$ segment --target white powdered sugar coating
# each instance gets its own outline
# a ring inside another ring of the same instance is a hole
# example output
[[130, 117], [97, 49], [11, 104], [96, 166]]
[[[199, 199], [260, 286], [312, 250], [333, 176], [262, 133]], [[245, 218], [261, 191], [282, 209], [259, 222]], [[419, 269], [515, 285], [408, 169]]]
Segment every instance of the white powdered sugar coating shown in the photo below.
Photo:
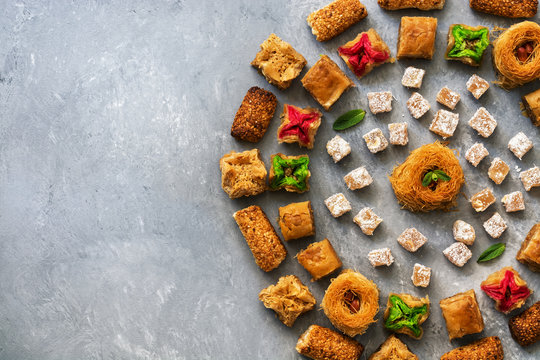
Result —
[[451, 90], [446, 86], [444, 86], [439, 92], [437, 96], [437, 101], [442, 104], [453, 110], [454, 110], [457, 104], [460, 100], [460, 94]]
[[452, 136], [456, 129], [459, 121], [459, 114], [453, 113], [446, 110], [439, 110], [433, 120], [429, 128], [429, 130], [437, 134], [445, 139]]
[[325, 200], [325, 204], [333, 217], [339, 217], [348, 212], [352, 209], [349, 201], [345, 197], [342, 193], [338, 193], [331, 196]]
[[484, 222], [483, 226], [487, 233], [493, 238], [499, 238], [502, 234], [507, 228], [507, 224], [506, 223], [502, 217], [497, 211], [491, 218]]
[[368, 148], [371, 153], [375, 153], [379, 152], [383, 150], [388, 146], [388, 142], [381, 130], [382, 129], [376, 128], [362, 136], [364, 139]]
[[456, 266], [461, 267], [465, 265], [472, 256], [471, 250], [464, 244], [460, 242], [455, 242], [443, 251], [443, 253], [448, 260]]
[[532, 168], [527, 170], [520, 173], [520, 178], [527, 192], [528, 191], [534, 187], [539, 187], [540, 185], [540, 167], [536, 166]]
[[405, 121], [401, 123], [392, 123], [388, 124], [389, 134], [389, 142], [394, 145], [407, 145], [408, 141], [408, 125]]
[[478, 99], [487, 91], [489, 87], [489, 83], [487, 81], [475, 74], [473, 74], [468, 80], [466, 84], [467, 88], [476, 99]]
[[407, 67], [402, 78], [402, 85], [409, 88], [415, 88], [417, 89], [421, 87], [423, 78], [425, 74], [425, 70], [412, 67]]
[[418, 263], [414, 264], [413, 273], [411, 280], [413, 281], [413, 285], [419, 287], [425, 287], [429, 286], [431, 274], [431, 268], [425, 266]]
[[488, 170], [488, 174], [489, 178], [497, 184], [501, 184], [503, 182], [510, 170], [509, 166], [508, 166], [501, 158], [497, 157], [493, 159], [489, 169]]
[[333, 159], [336, 163], [341, 160], [351, 152], [351, 148], [348, 142], [338, 135], [333, 138], [327, 142], [326, 148], [328, 153]]
[[415, 228], [408, 228], [399, 236], [397, 240], [400, 245], [410, 252], [415, 252], [422, 246], [427, 242], [427, 238]]
[[476, 167], [485, 157], [489, 155], [488, 151], [482, 143], [476, 143], [470, 147], [467, 151], [465, 155], [465, 157], [472, 165]]
[[344, 179], [347, 185], [350, 190], [355, 190], [363, 188], [369, 185], [373, 182], [373, 178], [370, 175], [365, 167], [360, 167], [353, 170], [346, 175]]
[[524, 155], [533, 147], [533, 143], [523, 132], [519, 132], [510, 140], [508, 144], [508, 148], [513, 152], [516, 157], [521, 160]]
[[487, 188], [472, 196], [470, 200], [471, 202], [472, 207], [477, 211], [475, 212], [480, 212], [484, 211], [492, 204], [496, 201], [496, 199], [491, 189]]
[[475, 113], [468, 123], [470, 126], [478, 132], [478, 134], [485, 138], [489, 137], [494, 131], [497, 125], [497, 122], [491, 114], [484, 107], [480, 107]]
[[455, 240], [463, 243], [467, 245], [473, 245], [475, 238], [475, 231], [473, 226], [461, 220], [456, 220], [453, 226], [453, 235]]
[[504, 195], [501, 201], [503, 204], [505, 208], [506, 212], [513, 212], [525, 210], [525, 206], [524, 199], [523, 195], [521, 191], [517, 191]]
[[428, 101], [420, 94], [415, 91], [408, 100], [407, 103], [407, 107], [410, 113], [415, 119], [419, 119], [421, 117], [430, 110], [430, 105]]
[[364, 234], [368, 235], [372, 235], [374, 231], [383, 220], [383, 219], [373, 212], [371, 208], [366, 207], [361, 210], [353, 219], [353, 220], [361, 229]]
[[391, 100], [392, 102], [392, 93], [389, 91], [382, 92], [369, 92], [367, 95], [368, 99], [369, 107], [372, 113], [375, 114], [386, 112], [390, 112], [392, 109]]
[[373, 267], [375, 267], [384, 265], [389, 266], [394, 262], [394, 258], [389, 248], [383, 248], [379, 249], [373, 250], [368, 253], [368, 259]]

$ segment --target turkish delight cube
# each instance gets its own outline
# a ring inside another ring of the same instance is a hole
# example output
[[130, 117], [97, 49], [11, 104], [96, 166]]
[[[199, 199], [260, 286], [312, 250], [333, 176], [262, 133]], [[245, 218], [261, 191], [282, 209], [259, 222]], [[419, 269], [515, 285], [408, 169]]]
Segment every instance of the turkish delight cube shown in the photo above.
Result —
[[470, 201], [472, 206], [476, 211], [477, 212], [481, 212], [485, 211], [488, 207], [496, 201], [496, 199], [491, 189], [487, 188], [472, 196]]
[[436, 99], [440, 104], [444, 105], [452, 110], [454, 110], [456, 106], [460, 100], [460, 94], [456, 92], [449, 89], [448, 87], [444, 86], [439, 92]]
[[517, 157], [521, 160], [524, 155], [533, 147], [533, 142], [522, 132], [517, 133], [508, 143], [508, 147], [514, 154]]
[[476, 99], [479, 99], [488, 89], [490, 85], [487, 81], [475, 74], [473, 74], [468, 80], [466, 84], [467, 88]]
[[388, 124], [389, 134], [389, 142], [394, 145], [407, 145], [408, 141], [408, 125], [405, 121], [401, 123], [392, 123]]
[[488, 151], [482, 143], [476, 143], [470, 147], [467, 151], [465, 155], [465, 157], [472, 165], [476, 167], [485, 157], [489, 155]]
[[483, 226], [486, 231], [491, 237], [495, 238], [499, 238], [502, 234], [507, 228], [507, 225], [505, 221], [502, 217], [497, 211], [493, 216], [483, 223]]
[[470, 126], [478, 132], [478, 134], [485, 138], [489, 137], [494, 131], [497, 125], [497, 122], [491, 114], [484, 107], [480, 107], [475, 113], [468, 123]]
[[389, 248], [383, 248], [379, 249], [373, 250], [368, 253], [368, 259], [373, 267], [382, 266], [384, 265], [389, 266], [394, 262], [394, 258]]
[[352, 209], [349, 201], [345, 197], [342, 193], [338, 193], [331, 196], [325, 200], [325, 203], [332, 216], [336, 218], [339, 217], [348, 212]]
[[490, 167], [488, 170], [488, 174], [489, 178], [497, 184], [501, 184], [504, 180], [509, 172], [510, 168], [509, 167], [503, 160], [498, 157], [494, 158], [496, 159], [493, 159]]
[[372, 235], [374, 231], [383, 220], [376, 214], [374, 212], [371, 208], [366, 207], [361, 210], [353, 219], [353, 220], [361, 229], [364, 234], [368, 235]]
[[337, 135], [333, 138], [327, 142], [326, 148], [328, 153], [333, 159], [336, 163], [341, 160], [351, 152], [351, 148], [348, 142], [344, 140], [341, 136]]
[[474, 244], [475, 238], [475, 231], [472, 225], [462, 220], [456, 220], [453, 225], [453, 235], [455, 240], [463, 243], [470, 246]]
[[362, 136], [364, 139], [368, 148], [371, 153], [376, 153], [384, 150], [388, 146], [388, 142], [381, 130], [379, 128], [376, 128]]
[[506, 212], [514, 212], [518, 211], [525, 210], [525, 206], [524, 199], [523, 195], [521, 191], [517, 191], [510, 193], [503, 196], [502, 200], [501, 200], [505, 208]]
[[413, 270], [413, 274], [411, 278], [412, 281], [414, 286], [421, 287], [425, 287], [429, 286], [431, 275], [431, 268], [425, 266], [418, 263], [417, 262], [414, 266]]
[[415, 252], [422, 246], [427, 242], [427, 238], [415, 228], [408, 228], [399, 236], [397, 240], [399, 244], [409, 252]]
[[527, 192], [528, 191], [534, 187], [540, 187], [540, 168], [536, 166], [520, 173], [520, 178]]
[[410, 113], [415, 119], [419, 119], [421, 117], [430, 110], [430, 105], [428, 101], [420, 94], [415, 91], [408, 100], [407, 103], [407, 107]]
[[402, 78], [402, 85], [409, 88], [414, 88], [418, 89], [421, 87], [423, 78], [425, 74], [425, 70], [412, 67], [407, 67]]
[[392, 92], [388, 91], [382, 92], [370, 92], [367, 94], [369, 106], [370, 109], [373, 114], [377, 114], [385, 112], [390, 112], [392, 109]]
[[454, 113], [444, 110], [438, 110], [430, 126], [429, 130], [437, 134], [445, 139], [452, 136], [458, 124], [459, 120], [459, 114]]
[[360, 167], [353, 170], [347, 174], [344, 178], [344, 180], [350, 190], [355, 190], [360, 189], [369, 185], [374, 181], [368, 172], [365, 167]]
[[455, 242], [443, 251], [443, 253], [448, 260], [455, 265], [459, 267], [463, 267], [468, 261], [472, 256], [472, 252], [464, 243], [460, 242]]

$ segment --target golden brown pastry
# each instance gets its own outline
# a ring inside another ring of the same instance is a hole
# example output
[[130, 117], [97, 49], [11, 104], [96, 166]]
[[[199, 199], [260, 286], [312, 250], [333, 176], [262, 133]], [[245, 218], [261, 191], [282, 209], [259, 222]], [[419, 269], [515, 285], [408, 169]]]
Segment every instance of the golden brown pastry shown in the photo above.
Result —
[[427, 319], [429, 317], [430, 307], [429, 297], [420, 298], [407, 294], [400, 294], [390, 293], [389, 296], [386, 309], [384, 313], [384, 327], [397, 333], [403, 333], [417, 340], [421, 339], [423, 335], [423, 330], [420, 325], [424, 323]]
[[220, 168], [222, 175], [222, 188], [228, 194], [230, 198], [238, 198], [244, 196], [248, 196], [257, 195], [265, 191], [267, 187], [266, 182], [266, 178], [267, 172], [264, 164], [260, 157], [260, 153], [258, 149], [254, 149], [238, 153], [234, 151], [224, 155], [220, 160]]
[[318, 41], [327, 41], [338, 35], [368, 15], [368, 13], [364, 5], [359, 0], [335, 0], [335, 1], [324, 7], [310, 14], [307, 19], [308, 25], [312, 28], [312, 32]]
[[277, 133], [277, 138], [279, 143], [292, 143], [297, 142], [301, 147], [305, 147], [309, 149], [313, 148], [316, 134], [321, 122], [322, 113], [317, 109], [309, 107], [303, 109], [289, 104], [285, 104], [281, 118], [281, 123]]
[[288, 156], [280, 153], [271, 155], [271, 166], [268, 180], [270, 190], [278, 190], [283, 189], [289, 192], [303, 193], [309, 190], [309, 181], [311, 174], [309, 170], [309, 159], [308, 155]]
[[341, 267], [342, 263], [340, 259], [328, 239], [325, 239], [321, 241], [312, 243], [304, 250], [300, 251], [297, 255], [297, 260], [312, 276], [312, 281], [316, 281], [323, 277], [328, 275]]
[[536, 16], [538, 5], [538, 0], [470, 0], [470, 7], [474, 10], [499, 16], [514, 18], [526, 18]]
[[533, 344], [540, 340], [540, 300], [523, 312], [509, 319], [509, 327], [511, 334], [515, 341], [519, 343], [522, 346], [528, 346]]
[[418, 358], [415, 354], [410, 351], [406, 344], [401, 341], [395, 335], [391, 335], [379, 346], [378, 350], [369, 357], [369, 360], [418, 360]]
[[520, 262], [528, 266], [531, 271], [540, 272], [540, 223], [536, 223], [530, 230], [522, 244], [520, 249], [517, 254], [516, 259]]
[[446, 0], [378, 0], [378, 3], [381, 8], [388, 10], [397, 10], [404, 9], [413, 8], [425, 11], [432, 10], [438, 10], [443, 9]]
[[462, 337], [469, 334], [474, 334], [483, 331], [484, 327], [484, 323], [476, 298], [475, 292], [471, 288], [471, 290], [446, 298], [440, 301], [440, 305], [446, 324], [450, 340]]
[[231, 130], [231, 135], [237, 139], [255, 143], [261, 140], [265, 133], [274, 115], [277, 104], [277, 100], [274, 94], [266, 90], [257, 87], [253, 87], [248, 90], [235, 116]]
[[316, 325], [311, 325], [300, 337], [297, 343], [296, 348], [297, 352], [314, 360], [358, 360], [362, 354], [364, 347], [359, 343], [353, 339], [326, 328]]
[[468, 345], [456, 348], [442, 356], [441, 360], [504, 360], [504, 353], [500, 339], [496, 336], [491, 337], [487, 337], [476, 341]]
[[489, 28], [482, 26], [478, 26], [474, 27], [463, 24], [455, 24], [450, 25], [447, 38], [448, 42], [447, 49], [445, 55], [445, 59], [450, 60], [456, 60], [472, 66], [479, 66], [482, 60], [485, 51], [489, 45]]
[[310, 200], [304, 202], [296, 203], [292, 203], [286, 206], [279, 208], [279, 216], [278, 223], [284, 238], [287, 241], [313, 235], [315, 234], [315, 229], [313, 213]]
[[437, 19], [432, 17], [411, 17], [403, 16], [401, 21], [398, 38], [397, 55], [397, 59], [410, 58], [432, 59], [434, 53], [437, 27]]
[[527, 284], [513, 268], [510, 266], [502, 268], [502, 269], [492, 274], [485, 280], [481, 284], [481, 289], [490, 297], [496, 301], [496, 309], [506, 314], [516, 309], [521, 307], [532, 293], [532, 292], [527, 286]]
[[534, 126], [540, 126], [540, 87], [539, 89], [522, 97], [522, 103], [524, 112], [531, 120]]

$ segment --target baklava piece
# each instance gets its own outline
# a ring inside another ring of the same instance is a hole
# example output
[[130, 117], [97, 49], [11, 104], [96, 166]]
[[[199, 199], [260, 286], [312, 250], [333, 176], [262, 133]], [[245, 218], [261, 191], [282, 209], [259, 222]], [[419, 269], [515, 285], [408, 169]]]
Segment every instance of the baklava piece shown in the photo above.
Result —
[[363, 352], [364, 347], [354, 339], [327, 328], [316, 325], [311, 325], [300, 337], [296, 345], [297, 352], [305, 356], [315, 360], [358, 360]]
[[537, 223], [531, 228], [521, 246], [521, 247], [516, 256], [516, 259], [520, 262], [528, 266], [531, 271], [540, 272], [540, 223]]
[[257, 264], [263, 271], [268, 272], [279, 266], [280, 263], [285, 259], [287, 252], [284, 246], [266, 215], [259, 206], [252, 206], [235, 212], [233, 216], [241, 231], [248, 245], [252, 252]]
[[524, 18], [533, 17], [536, 15], [538, 6], [538, 0], [470, 0], [470, 7], [474, 10], [494, 15], [512, 18]]
[[514, 340], [521, 346], [528, 346], [533, 344], [540, 340], [540, 301], [538, 301], [525, 311], [509, 319], [509, 326], [510, 332]]
[[406, 344], [401, 341], [394, 335], [390, 335], [379, 347], [376, 352], [371, 355], [368, 360], [418, 360], [418, 358], [415, 354], [410, 351]]
[[520, 179], [522, 182], [526, 191], [530, 191], [533, 187], [540, 187], [540, 168], [537, 166], [534, 167], [520, 173]]
[[388, 10], [393, 10], [408, 9], [412, 8], [417, 9], [424, 11], [433, 10], [439, 10], [443, 9], [446, 0], [424, 0], [420, 1], [416, 0], [378, 0], [378, 3], [381, 8]]
[[429, 297], [420, 298], [407, 294], [400, 294], [390, 293], [389, 296], [386, 309], [384, 313], [384, 324], [385, 328], [395, 332], [405, 334], [417, 340], [421, 339], [423, 335], [423, 330], [421, 326], [427, 319], [429, 317], [430, 309], [430, 304]]
[[477, 302], [475, 293], [473, 289], [466, 291], [444, 299], [439, 302], [446, 325], [450, 340], [462, 337], [466, 335], [478, 333], [484, 330], [484, 322]]
[[509, 149], [517, 158], [521, 160], [524, 155], [533, 147], [533, 142], [522, 132], [520, 132], [513, 137], [512, 137], [508, 144]]
[[312, 282], [330, 274], [341, 267], [342, 263], [328, 239], [325, 239], [319, 242], [312, 243], [304, 250], [300, 251], [297, 255], [297, 261], [312, 275]]
[[304, 87], [323, 108], [328, 111], [331, 107], [341, 96], [344, 92], [354, 85], [353, 81], [345, 75], [341, 69], [326, 55], [321, 55], [321, 57], [309, 70], [302, 79], [302, 83]]
[[389, 266], [394, 262], [394, 258], [389, 248], [383, 248], [379, 249], [373, 250], [368, 253], [368, 259], [371, 264], [373, 267], [384, 266]]
[[376, 67], [389, 62], [394, 62], [394, 59], [390, 57], [390, 49], [377, 32], [373, 29], [369, 29], [367, 32], [363, 32], [357, 35], [356, 38], [349, 42], [338, 48], [338, 52], [349, 68], [357, 77], [359, 79], [366, 75]]
[[425, 287], [429, 286], [430, 282], [431, 274], [431, 268], [425, 266], [417, 263], [414, 266], [413, 270], [413, 274], [411, 278], [412, 281], [414, 286], [419, 287]]
[[486, 294], [486, 295], [496, 301], [495, 308], [502, 313], [507, 314], [512, 311], [521, 307], [532, 293], [532, 292], [528, 287], [526, 282], [511, 266], [502, 268], [502, 269], [488, 276], [488, 278], [481, 283], [481, 288]]
[[415, 228], [408, 228], [399, 236], [397, 240], [399, 244], [409, 252], [415, 252], [426, 243], [428, 239], [421, 233]]
[[475, 168], [486, 156], [490, 155], [488, 151], [482, 143], [476, 143], [470, 147], [467, 151], [465, 155], [465, 157]]
[[274, 115], [277, 104], [277, 99], [273, 93], [257, 87], [253, 87], [248, 90], [235, 116], [231, 130], [231, 135], [237, 139], [255, 143], [261, 140], [265, 133]]
[[260, 50], [257, 54], [251, 65], [258, 69], [266, 79], [270, 83], [283, 90], [288, 88], [293, 80], [298, 77], [304, 67], [307, 63], [306, 59], [299, 53], [288, 43], [284, 41], [274, 34], [271, 34], [260, 46]]
[[506, 212], [513, 212], [525, 210], [525, 206], [524, 199], [523, 195], [521, 191], [516, 191], [511, 193], [510, 193], [503, 196], [502, 200], [501, 200], [505, 208]]
[[296, 142], [301, 146], [311, 149], [313, 148], [316, 134], [321, 122], [322, 113], [317, 109], [308, 107], [303, 109], [292, 105], [285, 104], [281, 118], [281, 124], [277, 132], [277, 138], [279, 143], [292, 143]]
[[522, 97], [522, 103], [524, 112], [530, 119], [534, 126], [540, 126], [540, 89], [537, 90]]
[[486, 210], [491, 204], [495, 203], [496, 199], [491, 189], [487, 188], [472, 196], [470, 200], [472, 206], [476, 212], [482, 212]]
[[338, 193], [331, 196], [325, 200], [325, 204], [332, 215], [332, 216], [336, 218], [341, 216], [346, 213], [352, 210], [350, 202], [348, 201], [342, 193]]
[[344, 180], [347, 186], [351, 190], [355, 190], [363, 188], [368, 186], [374, 181], [368, 172], [365, 167], [360, 167], [353, 170], [346, 175], [345, 174]]
[[404, 146], [408, 144], [408, 124], [405, 122], [401, 123], [392, 123], [388, 124], [389, 134], [389, 140], [390, 144], [395, 145], [399, 145]]
[[364, 234], [368, 235], [372, 235], [375, 230], [378, 226], [383, 220], [383, 219], [378, 216], [371, 208], [366, 207], [359, 211], [359, 212], [353, 219], [354, 223], [356, 223], [361, 229]]
[[418, 119], [428, 112], [430, 109], [430, 105], [428, 101], [420, 94], [415, 91], [408, 100], [406, 104], [409, 111], [411, 115], [416, 119]]
[[382, 92], [370, 92], [367, 94], [370, 111], [374, 114], [377, 114], [386, 112], [390, 112], [392, 109], [392, 93], [389, 91], [384, 91]]
[[463, 267], [468, 261], [472, 256], [472, 252], [464, 243], [460, 242], [455, 242], [444, 250], [443, 251], [444, 256], [453, 264], [459, 267]]
[[314, 308], [316, 301], [309, 289], [301, 282], [299, 278], [293, 275], [279, 277], [278, 283], [270, 286], [262, 290], [259, 294], [259, 300], [261, 300], [266, 308], [274, 310], [280, 321], [284, 323], [286, 326], [291, 327], [300, 315]]
[[477, 99], [478, 99], [488, 90], [490, 85], [489, 84], [486, 80], [475, 74], [473, 74], [468, 80], [466, 83], [467, 90]]
[[449, 89], [448, 87], [444, 86], [439, 92], [436, 99], [440, 104], [444, 105], [449, 108], [449, 109], [454, 110], [460, 100], [460, 94], [456, 92]]
[[450, 26], [448, 33], [448, 44], [445, 56], [446, 60], [457, 60], [472, 66], [479, 66], [482, 60], [483, 55], [489, 44], [489, 28], [482, 26], [473, 27], [462, 24], [454, 24]]
[[410, 58], [432, 59], [435, 48], [435, 42], [437, 26], [437, 19], [432, 17], [411, 17], [403, 16], [401, 20], [398, 37], [397, 54], [397, 59]]
[[283, 237], [287, 241], [309, 236], [315, 235], [315, 229], [313, 212], [310, 200], [305, 202], [293, 203], [279, 208], [279, 216], [278, 221]]
[[289, 192], [293, 192], [302, 193], [309, 190], [309, 184], [310, 172], [308, 168], [309, 162], [309, 158], [307, 155], [293, 156], [286, 156], [280, 153], [278, 153], [271, 156], [271, 165], [268, 182], [271, 190], [277, 190], [284, 189]]
[[475, 113], [472, 118], [468, 121], [469, 126], [476, 130], [478, 134], [485, 138], [489, 137], [494, 131], [497, 125], [497, 121], [493, 117], [484, 107], [480, 107]]
[[475, 238], [475, 231], [472, 225], [466, 222], [461, 220], [456, 220], [453, 225], [453, 233], [454, 239], [458, 242], [460, 242], [470, 246], [474, 244]]
[[335, 163], [339, 162], [341, 160], [346, 156], [350, 154], [351, 148], [348, 142], [338, 135], [333, 138], [327, 142], [326, 148], [329, 155], [331, 156]]
[[472, 360], [504, 360], [504, 351], [500, 339], [496, 336], [488, 337], [475, 341], [470, 344], [456, 348], [444, 354], [439, 360], [465, 360], [463, 359]]
[[454, 113], [444, 110], [438, 110], [429, 128], [429, 130], [440, 136], [444, 139], [451, 137], [454, 133], [457, 127], [459, 120], [459, 114]]
[[368, 14], [367, 10], [363, 4], [357, 0], [336, 0], [328, 5], [310, 14], [307, 19], [308, 25], [312, 28], [312, 32], [318, 41], [327, 41], [340, 34], [353, 25], [367, 16]]
[[266, 181], [267, 171], [263, 162], [260, 157], [259, 149], [245, 151], [240, 153], [233, 151], [223, 156], [220, 160], [220, 168], [222, 175], [222, 188], [227, 193], [230, 198], [238, 198], [244, 196], [250, 196], [260, 194], [266, 190]]
[[493, 238], [499, 238], [504, 232], [507, 228], [507, 225], [505, 221], [502, 217], [497, 211], [493, 216], [483, 223], [483, 226], [486, 232]]
[[424, 75], [425, 75], [425, 70], [410, 66], [408, 67], [407, 67], [402, 78], [402, 85], [408, 88], [411, 88], [418, 89], [421, 87]]
[[498, 185], [502, 183], [508, 174], [510, 170], [509, 166], [500, 158], [496, 156], [492, 161], [490, 166], [488, 170], [488, 175], [490, 179]]
[[375, 153], [382, 151], [387, 148], [388, 142], [381, 130], [378, 128], [376, 128], [363, 135], [363, 137], [370, 152], [374, 154]]

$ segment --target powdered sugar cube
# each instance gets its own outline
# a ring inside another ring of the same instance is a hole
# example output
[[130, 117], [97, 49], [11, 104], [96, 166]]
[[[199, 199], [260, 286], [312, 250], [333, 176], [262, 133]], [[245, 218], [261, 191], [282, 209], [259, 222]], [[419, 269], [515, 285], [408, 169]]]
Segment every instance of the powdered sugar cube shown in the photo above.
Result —
[[508, 147], [514, 154], [517, 157], [521, 160], [524, 155], [533, 147], [533, 142], [522, 132], [517, 133], [508, 143]]
[[518, 191], [517, 191], [510, 193], [503, 196], [502, 200], [501, 200], [505, 208], [506, 212], [514, 212], [518, 211], [525, 210], [525, 206], [524, 199], [522, 192]]
[[478, 134], [485, 138], [489, 137], [494, 131], [497, 125], [497, 122], [491, 114], [484, 107], [480, 107], [475, 113], [468, 123], [470, 126], [478, 132]]
[[503, 160], [498, 157], [497, 157], [493, 159], [489, 169], [488, 170], [488, 174], [489, 178], [497, 184], [501, 184], [504, 180], [509, 172], [510, 168], [509, 167]]
[[452, 136], [458, 124], [459, 120], [459, 114], [454, 113], [444, 110], [438, 110], [430, 126], [429, 130], [439, 135], [445, 139]]
[[379, 249], [373, 250], [368, 253], [368, 259], [373, 267], [381, 266], [383, 265], [390, 266], [394, 261], [394, 257], [393, 257], [389, 248], [383, 248]]
[[410, 252], [415, 252], [422, 246], [427, 242], [427, 238], [415, 228], [408, 228], [399, 236], [397, 240], [400, 245]]
[[490, 85], [487, 81], [475, 74], [473, 74], [469, 79], [466, 84], [467, 88], [476, 99], [479, 99], [488, 89]]
[[520, 178], [527, 192], [528, 191], [534, 187], [539, 187], [540, 185], [540, 168], [537, 166], [534, 167], [520, 173]]
[[489, 155], [488, 151], [482, 143], [476, 143], [470, 147], [467, 151], [465, 155], [465, 157], [472, 165], [476, 167], [485, 157]]
[[333, 138], [327, 142], [326, 148], [328, 153], [333, 159], [336, 163], [341, 160], [351, 152], [351, 148], [348, 142], [338, 135]]
[[455, 240], [463, 243], [467, 245], [473, 245], [475, 238], [475, 231], [472, 225], [466, 222], [461, 220], [456, 220], [453, 225], [453, 235]]
[[476, 194], [471, 197], [471, 203], [472, 207], [477, 211], [475, 212], [481, 212], [485, 211], [488, 207], [496, 201], [496, 199], [491, 189], [487, 188], [483, 190]]
[[373, 212], [371, 208], [366, 207], [361, 210], [353, 219], [353, 220], [361, 229], [364, 234], [368, 235], [372, 235], [374, 231], [383, 220], [383, 219]]
[[402, 78], [402, 85], [409, 88], [415, 88], [417, 89], [421, 87], [423, 78], [425, 74], [425, 70], [412, 67], [407, 67]]
[[352, 209], [349, 201], [345, 197], [342, 193], [338, 193], [331, 196], [324, 201], [326, 205], [333, 217], [337, 218], [348, 212]]
[[375, 128], [363, 136], [367, 146], [371, 153], [375, 153], [379, 152], [383, 150], [388, 146], [388, 142], [381, 130], [379, 128]]
[[408, 125], [405, 121], [401, 123], [392, 123], [388, 124], [389, 134], [389, 142], [394, 145], [407, 145], [408, 141]]
[[448, 87], [444, 86], [439, 92], [436, 99], [440, 104], [442, 104], [446, 106], [452, 110], [454, 110], [456, 106], [460, 100], [460, 94], [449, 89]]
[[502, 234], [507, 228], [507, 224], [498, 212], [496, 212], [491, 218], [484, 222], [483, 226], [486, 231], [491, 237], [495, 238], [499, 238]]
[[468, 261], [472, 257], [472, 253], [470, 249], [464, 244], [460, 242], [455, 242], [443, 251], [443, 253], [448, 260], [455, 265], [459, 267], [463, 267]]
[[413, 274], [411, 278], [412, 281], [414, 286], [421, 287], [425, 287], [429, 286], [431, 274], [431, 268], [425, 266], [417, 263], [414, 266], [413, 270]]
[[347, 174], [344, 178], [344, 180], [350, 190], [355, 190], [360, 189], [369, 185], [374, 181], [368, 172], [365, 167], [360, 167], [353, 170]]
[[428, 101], [420, 94], [415, 91], [408, 100], [407, 103], [407, 107], [410, 113], [415, 119], [419, 119], [421, 117], [430, 110], [430, 105]]
[[391, 105], [392, 97], [392, 93], [389, 91], [385, 91], [383, 92], [369, 92], [367, 95], [368, 99], [369, 107], [372, 113], [375, 114], [386, 112], [390, 112], [392, 109], [392, 103]]

